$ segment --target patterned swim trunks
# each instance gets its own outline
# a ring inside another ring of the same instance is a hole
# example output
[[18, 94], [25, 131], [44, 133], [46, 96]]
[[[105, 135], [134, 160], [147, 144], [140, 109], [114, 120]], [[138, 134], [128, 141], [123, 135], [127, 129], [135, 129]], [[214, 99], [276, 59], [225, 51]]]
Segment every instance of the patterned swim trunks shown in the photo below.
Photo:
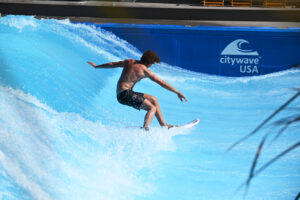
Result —
[[143, 103], [145, 99], [143, 93], [135, 92], [131, 90], [124, 90], [117, 95], [117, 99], [121, 104], [130, 106], [136, 109], [140, 110]]

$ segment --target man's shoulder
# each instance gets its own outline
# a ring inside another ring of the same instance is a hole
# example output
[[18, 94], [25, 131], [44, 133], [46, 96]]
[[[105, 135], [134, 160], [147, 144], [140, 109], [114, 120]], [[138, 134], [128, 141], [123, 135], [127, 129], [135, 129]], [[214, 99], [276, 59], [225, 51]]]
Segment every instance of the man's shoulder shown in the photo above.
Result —
[[137, 62], [135, 59], [125, 59], [124, 62], [125, 62], [125, 66], [130, 67], [134, 66]]
[[127, 59], [124, 61], [126, 61], [128, 66], [131, 67], [133, 67], [141, 69], [145, 69], [147, 67], [141, 63], [137, 60], [133, 59]]
[[135, 63], [137, 61], [134, 59], [132, 59], [128, 58], [130, 59], [126, 59], [123, 61], [130, 63]]

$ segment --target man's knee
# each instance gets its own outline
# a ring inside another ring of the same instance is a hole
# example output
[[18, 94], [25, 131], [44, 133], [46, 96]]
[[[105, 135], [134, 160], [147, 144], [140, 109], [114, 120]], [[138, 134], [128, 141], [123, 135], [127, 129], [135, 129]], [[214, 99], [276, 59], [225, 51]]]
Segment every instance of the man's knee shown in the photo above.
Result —
[[158, 105], [158, 101], [156, 97], [154, 96], [152, 96], [151, 99], [151, 101], [155, 106]]
[[156, 106], [155, 105], [151, 105], [149, 111], [152, 112], [156, 113]]

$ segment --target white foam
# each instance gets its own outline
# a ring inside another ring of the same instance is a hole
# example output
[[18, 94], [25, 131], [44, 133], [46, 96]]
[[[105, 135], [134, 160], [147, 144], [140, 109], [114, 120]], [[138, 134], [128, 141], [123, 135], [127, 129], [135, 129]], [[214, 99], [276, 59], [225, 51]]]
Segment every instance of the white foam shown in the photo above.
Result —
[[[182, 130], [169, 131], [159, 128], [146, 133], [140, 130], [133, 130], [117, 127], [105, 126], [99, 121], [95, 122], [87, 120], [75, 113], [58, 113], [31, 95], [15, 89], [0, 86], [0, 126], [2, 127], [0, 137], [0, 162], [6, 172], [16, 184], [27, 192], [35, 199], [110, 199], [120, 200], [131, 199], [135, 196], [142, 196], [154, 192], [156, 188], [152, 183], [160, 158], [159, 151], [176, 151], [176, 146], [171, 138], [175, 135], [189, 133]], [[140, 175], [141, 171], [146, 174]]]
[[0, 150], [0, 162], [6, 171], [16, 182], [18, 184], [25, 189], [31, 194], [33, 198], [44, 200], [42, 199], [48, 200], [52, 199], [48, 194], [39, 187], [39, 185], [32, 181], [30, 179], [22, 170], [18, 163], [14, 161], [8, 157]]
[[[131, 45], [126, 41], [119, 38], [110, 32], [104, 30], [100, 28], [96, 28], [95, 26], [90, 26], [83, 24], [75, 23], [71, 23], [69, 19], [60, 20], [48, 19], [42, 19], [40, 20], [36, 19], [32, 16], [16, 16], [11, 15], [4, 17], [0, 18], [0, 23], [12, 27], [17, 28], [21, 33], [24, 28], [30, 27], [35, 29], [39, 28], [41, 32], [42, 31], [47, 32], [52, 31], [53, 33], [66, 38], [71, 41], [76, 41], [80, 43], [94, 51], [99, 54], [102, 55], [110, 60], [118, 60], [126, 58], [127, 56], [135, 58], [139, 58], [141, 54], [136, 48]], [[102, 48], [108, 46], [116, 46], [117, 49], [112, 48], [108, 49]]]
[[[71, 23], [68, 18], [65, 20], [57, 20], [58, 24], [60, 24], [64, 25], [68, 28], [75, 30], [84, 32], [83, 36], [87, 37], [89, 40], [93, 40], [110, 45], [111, 46], [116, 46], [118, 47], [118, 51], [123, 50], [123, 53], [131, 55], [134, 57], [140, 57], [141, 53], [134, 47], [126, 41], [117, 37], [117, 36], [110, 32], [95, 26], [96, 25], [88, 25], [80, 23]], [[112, 59], [116, 59], [117, 58], [111, 57]], [[92, 46], [90, 43], [88, 46]], [[96, 51], [99, 51], [98, 47]], [[87, 41], [85, 41], [86, 45]], [[83, 39], [79, 40], [82, 41]]]
[[15, 16], [9, 15], [5, 17], [0, 17], [0, 24], [4, 24], [10, 26], [8, 27], [13, 27], [18, 29], [21, 33], [22, 32], [24, 28], [30, 27], [36, 29], [38, 27], [38, 23], [35, 20], [33, 16], [26, 17], [22, 16]]

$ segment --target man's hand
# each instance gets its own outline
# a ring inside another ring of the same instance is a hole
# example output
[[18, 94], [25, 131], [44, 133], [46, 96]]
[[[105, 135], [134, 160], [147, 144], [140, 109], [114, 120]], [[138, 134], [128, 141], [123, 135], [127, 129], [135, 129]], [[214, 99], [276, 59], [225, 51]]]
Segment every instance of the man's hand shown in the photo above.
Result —
[[186, 102], [188, 101], [185, 97], [184, 95], [179, 92], [177, 93], [179, 100], [180, 98], [181, 102], [183, 102], [183, 98]]
[[92, 62], [88, 62], [88, 64], [89, 64], [96, 68], [97, 65], [96, 64]]

